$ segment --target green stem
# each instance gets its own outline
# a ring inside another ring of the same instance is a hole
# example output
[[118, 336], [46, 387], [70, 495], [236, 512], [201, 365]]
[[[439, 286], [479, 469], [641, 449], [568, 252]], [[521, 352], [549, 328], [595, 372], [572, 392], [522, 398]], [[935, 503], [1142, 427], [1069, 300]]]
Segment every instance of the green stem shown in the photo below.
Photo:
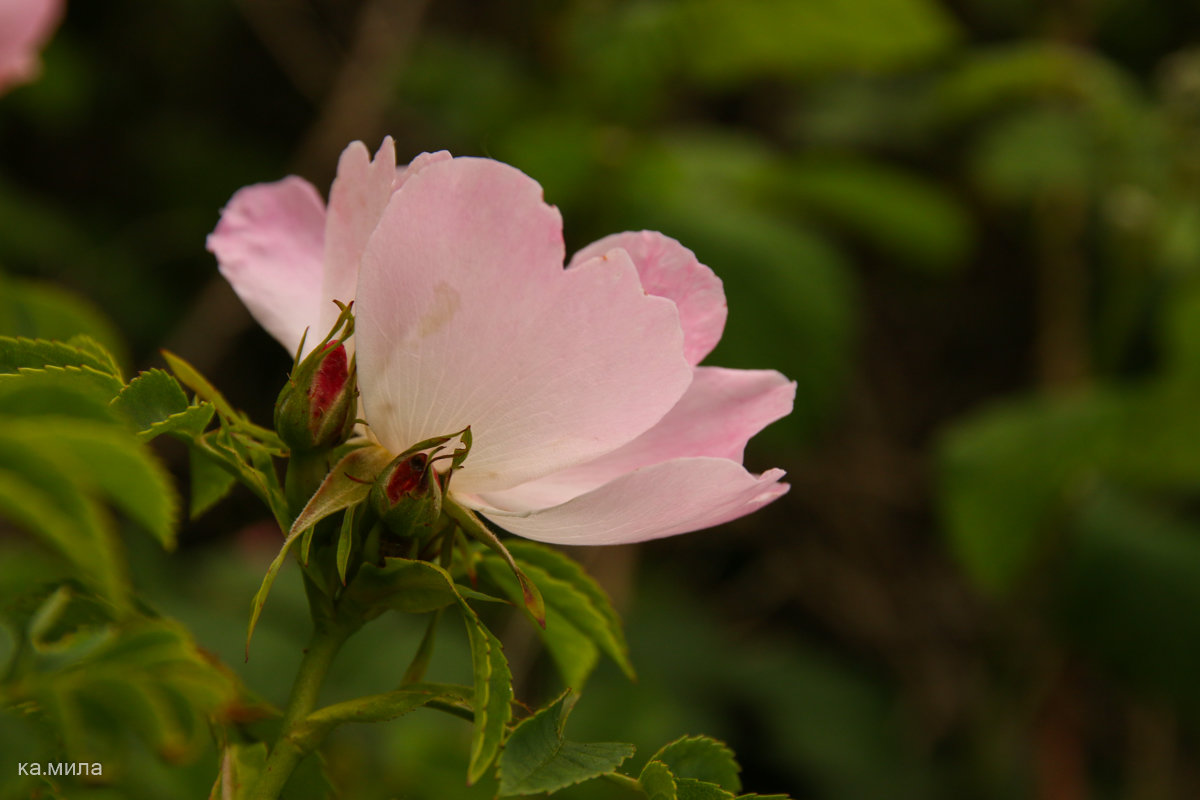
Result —
[[644, 792], [639, 781], [629, 776], [616, 772], [609, 772], [598, 776], [610, 782], [630, 790], [644, 795]]
[[308, 754], [310, 747], [302, 745], [294, 736], [300, 725], [315, 707], [320, 688], [332, 662], [352, 630], [342, 626], [326, 623], [318, 619], [314, 631], [299, 667], [285, 711], [278, 739], [272, 748], [262, 773], [249, 800], [277, 800], [299, 762]]
[[331, 465], [330, 461], [331, 451], [327, 448], [309, 452], [293, 452], [289, 459], [285, 475], [285, 496], [292, 519], [298, 516], [330, 471]]

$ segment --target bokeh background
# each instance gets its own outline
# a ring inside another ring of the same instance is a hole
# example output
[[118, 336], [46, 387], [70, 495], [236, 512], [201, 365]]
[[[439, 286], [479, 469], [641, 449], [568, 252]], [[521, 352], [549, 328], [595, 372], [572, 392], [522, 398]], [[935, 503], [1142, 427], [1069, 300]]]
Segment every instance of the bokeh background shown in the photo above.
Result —
[[[751, 443], [749, 466], [787, 468], [793, 491], [760, 514], [714, 530], [637, 547], [574, 551], [612, 590], [628, 623], [638, 683], [602, 664], [571, 719], [572, 738], [636, 741], [642, 759], [672, 737], [702, 731], [728, 740], [743, 761], [747, 788], [824, 800], [875, 798], [1182, 798], [1200, 796], [1200, 55], [1200, 7], [1171, 0], [541, 0], [519, 3], [460, 0], [75, 0], [46, 53], [42, 79], [0, 99], [0, 333], [92, 330], [118, 349], [130, 369], [158, 365], [163, 345], [191, 360], [255, 419], [266, 423], [291, 357], [250, 322], [203, 247], [222, 205], [239, 186], [298, 173], [325, 190], [346, 142], [394, 136], [401, 161], [427, 149], [494, 157], [526, 170], [564, 214], [569, 251], [617, 229], [661, 229], [689, 246], [724, 279], [731, 309], [726, 337], [708, 364], [780, 369], [799, 383], [796, 412]], [[239, 654], [249, 600], [279, 539], [262, 507], [238, 492], [184, 529], [182, 548], [167, 557], [129, 536], [135, 582], [271, 701], [284, 699], [308, 624], [296, 573], [277, 583], [247, 664]], [[327, 764], [349, 798], [487, 798], [495, 787], [464, 788], [467, 726], [423, 716], [337, 735]], [[330, 697], [377, 691], [394, 683], [419, 632], [388, 619], [363, 632], [338, 662]], [[175, 768], [147, 755], [129, 796], [202, 797], [215, 773], [215, 755]], [[542, 703], [559, 690], [532, 634], [516, 615], [503, 636], [522, 699]], [[438, 655], [452, 671], [465, 643], [449, 638]], [[161, 448], [186, 488], [186, 454]]]

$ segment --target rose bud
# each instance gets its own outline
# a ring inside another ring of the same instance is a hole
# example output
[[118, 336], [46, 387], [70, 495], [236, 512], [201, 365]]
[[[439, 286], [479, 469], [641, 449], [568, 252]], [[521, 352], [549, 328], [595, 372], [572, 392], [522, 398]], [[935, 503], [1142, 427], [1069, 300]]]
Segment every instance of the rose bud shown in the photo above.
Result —
[[431, 460], [425, 452], [409, 456], [399, 456], [381, 472], [371, 489], [370, 498], [374, 509], [390, 532], [400, 537], [418, 536], [435, 523], [441, 514], [442, 500], [442, 488], [438, 474], [433, 470]]
[[336, 447], [348, 439], [354, 428], [357, 410], [356, 369], [354, 359], [348, 359], [345, 346], [335, 340], [315, 350], [299, 362], [279, 396], [275, 409], [275, 426], [280, 437], [295, 453]]

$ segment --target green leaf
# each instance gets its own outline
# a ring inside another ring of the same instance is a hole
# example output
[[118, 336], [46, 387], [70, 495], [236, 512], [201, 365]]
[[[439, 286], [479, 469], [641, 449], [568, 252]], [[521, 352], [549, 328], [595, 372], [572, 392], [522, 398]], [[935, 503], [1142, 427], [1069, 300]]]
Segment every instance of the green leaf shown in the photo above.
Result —
[[739, 776], [740, 768], [731, 749], [723, 743], [707, 736], [685, 736], [663, 747], [651, 758], [667, 765], [678, 779], [691, 779], [715, 784], [734, 793], [742, 788]]
[[734, 794], [713, 783], [686, 778], [676, 778], [676, 793], [678, 800], [734, 800]]
[[1072, 108], [1038, 108], [1018, 113], [991, 125], [977, 143], [972, 160], [971, 171], [982, 192], [998, 201], [1013, 202], [1031, 199], [1045, 192], [1070, 192], [1085, 196], [1095, 190], [1108, 161], [1097, 140], [1097, 134], [1091, 121]]
[[174, 548], [178, 501], [169, 475], [159, 461], [133, 437], [117, 427], [99, 425], [90, 421], [57, 419], [39, 423], [29, 422], [10, 429], [10, 433], [22, 435], [33, 446], [38, 441], [57, 448], [74, 459], [86, 483], [93, 485], [116, 507], [155, 536], [167, 549]]
[[115, 361], [126, 361], [123, 342], [115, 328], [95, 306], [86, 300], [51, 284], [16, 279], [0, 275], [0, 335], [48, 340], [69, 340], [82, 333], [100, 343], [107, 352], [118, 354]]
[[1170, 503], [1153, 503], [1153, 496], [1131, 494], [1107, 483], [1100, 483], [1080, 501], [1071, 524], [1073, 535], [1063, 548], [1052, 592], [1054, 616], [1060, 638], [1098, 667], [1148, 695], [1174, 700], [1177, 707], [1193, 710], [1200, 706], [1200, 687], [1195, 679], [1200, 666], [1200, 653], [1195, 644], [1200, 636], [1200, 529], [1193, 514], [1182, 514]]
[[483, 775], [498, 753], [512, 712], [512, 677], [500, 643], [456, 589], [453, 579], [443, 568], [428, 562], [389, 558], [382, 569], [368, 563], [361, 567], [348, 588], [342, 602], [344, 607], [352, 608], [356, 614], [365, 609], [394, 609], [416, 613], [434, 611], [456, 601], [465, 622], [471, 651], [474, 680], [473, 706], [474, 712], [474, 730], [468, 768], [468, 782], [473, 783]]
[[414, 655], [400, 682], [402, 686], [422, 681], [432, 657], [437, 629], [443, 614], [439, 611], [432, 613], [429, 617], [425, 631]]
[[679, 75], [702, 86], [738, 86], [760, 78], [794, 79], [848, 70], [873, 72], [893, 70], [933, 57], [949, 48], [959, 36], [953, 17], [931, 0], [858, 0], [855, 4], [777, 0], [696, 0], [648, 6], [633, 4], [603, 7], [589, 14], [577, 14], [569, 52], [588, 52], [586, 76], [614, 95], [613, 83], [636, 92], [638, 83], [652, 84]]
[[298, 536], [298, 533], [287, 535], [278, 553], [269, 565], [258, 590], [252, 598], [251, 614], [249, 619], [246, 638], [245, 654], [248, 661], [250, 642], [255, 628], [270, 590], [283, 564], [289, 550]]
[[191, 405], [183, 411], [173, 414], [158, 422], [153, 423], [149, 428], [136, 432], [140, 441], [149, 441], [163, 434], [172, 434], [189, 442], [204, 432], [213, 418], [215, 409], [212, 405], [206, 402], [201, 402], [195, 405]]
[[509, 736], [499, 761], [500, 795], [508, 795], [553, 792], [612, 771], [633, 754], [634, 745], [622, 743], [579, 743], [568, 741], [563, 737], [566, 720], [579, 696], [568, 691], [548, 706], [518, 724]]
[[324, 707], [310, 714], [296, 730], [293, 737], [303, 750], [316, 747], [334, 727], [346, 723], [360, 723], [389, 721], [433, 702], [442, 701], [464, 710], [469, 710], [472, 696], [470, 688], [451, 684], [413, 683], [396, 690], [380, 694], [361, 697]]
[[885, 167], [869, 160], [827, 155], [789, 164], [771, 174], [769, 181], [778, 196], [790, 204], [799, 202], [821, 216], [869, 240], [883, 253], [900, 258], [920, 268], [939, 273], [963, 264], [973, 233], [967, 212], [935, 184], [898, 169]]
[[937, 107], [946, 118], [953, 121], [962, 121], [999, 108], [1023, 102], [1085, 104], [1092, 109], [1123, 114], [1127, 108], [1137, 103], [1141, 90], [1136, 80], [1110, 60], [1088, 49], [1046, 39], [1016, 40], [997, 46], [973, 49], [954, 70], [946, 71], [942, 85], [938, 89]]
[[274, 452], [256, 440], [246, 438], [242, 433], [223, 428], [198, 436], [193, 441], [193, 448], [237, 478], [269, 507], [282, 531], [288, 529], [291, 521], [283, 491], [271, 460]]
[[15, 373], [24, 368], [40, 369], [48, 366], [63, 367], [88, 367], [120, 379], [120, 373], [110, 355], [91, 339], [82, 337], [73, 344], [52, 340], [17, 338], [0, 336], [0, 373]]
[[468, 768], [468, 782], [473, 783], [481, 777], [495, 758], [503, 741], [505, 730], [512, 713], [511, 705], [513, 696], [512, 677], [499, 640], [486, 627], [464, 600], [460, 605], [467, 628], [472, 658], [474, 678], [474, 708], [475, 714], [474, 731]]
[[[566, 685], [577, 690], [581, 689], [598, 660], [600, 645], [610, 652], [615, 646], [603, 615], [593, 607], [590, 599], [571, 584], [551, 577], [542, 568], [525, 564], [529, 578], [541, 587], [546, 609], [545, 627], [537, 626], [538, 634], [555, 662]], [[502, 560], [493, 556], [487, 556], [479, 562], [482, 573], [519, 607], [522, 603], [522, 593], [518, 583]], [[617, 661], [624, 671], [629, 664], [627, 659], [623, 662]], [[626, 673], [632, 675], [630, 666]]]
[[435, 611], [462, 600], [452, 581], [448, 581], [445, 571], [431, 563], [398, 558], [386, 558], [383, 567], [367, 562], [360, 567], [344, 597], [343, 603], [353, 604], [358, 614], [371, 618], [388, 610], [417, 614]]
[[238, 478], [210, 456], [202, 448], [192, 446], [189, 450], [190, 498], [189, 516], [194, 519], [225, 497], [236, 483]]
[[0, 413], [31, 415], [66, 414], [72, 416], [84, 416], [96, 419], [112, 419], [108, 406], [123, 386], [119, 379], [107, 372], [102, 372], [91, 367], [66, 367], [49, 366], [39, 369], [22, 368], [17, 373], [0, 373]]
[[191, 438], [202, 433], [213, 415], [214, 407], [205, 402], [190, 406], [187, 397], [175, 379], [163, 370], [151, 369], [140, 374], [129, 383], [111, 403], [118, 416], [125, 420], [144, 442], [164, 433], [175, 433], [184, 438]]
[[123, 381], [123, 373], [116, 357], [100, 341], [85, 333], [81, 333], [72, 336], [66, 340], [66, 344], [83, 352], [100, 362], [100, 366], [96, 367], [103, 371], [107, 371]]
[[[42, 541], [72, 565], [79, 579], [94, 589], [117, 608], [125, 608], [127, 603], [127, 584], [122, 561], [119, 556], [110, 518], [98, 500], [89, 465], [83, 464], [66, 448], [59, 445], [54, 436], [54, 428], [24, 419], [0, 421], [0, 514]], [[98, 424], [63, 420], [55, 420], [64, 424]], [[119, 433], [117, 429], [99, 425], [99, 429]]]
[[207, 746], [210, 738], [209, 715], [215, 715], [238, 697], [237, 680], [198, 650], [187, 633], [177, 623], [147, 619], [109, 630], [103, 638], [39, 663], [19, 684], [15, 701], [31, 703], [53, 718], [66, 736], [64, 745], [71, 760], [104, 761], [106, 753], [99, 749], [116, 747], [123, 737], [113, 731], [135, 733], [168, 760], [191, 758]]
[[93, 593], [80, 590], [68, 583], [62, 583], [49, 593], [29, 618], [27, 628], [28, 641], [38, 653], [49, 653], [69, 649], [112, 622], [112, 609]]
[[622, 623], [606, 592], [578, 563], [560, 551], [538, 543], [524, 540], [512, 540], [508, 543], [509, 549], [520, 564], [539, 568], [549, 577], [567, 584], [576, 592], [586, 597], [591, 607], [601, 616], [603, 623], [601, 631], [592, 631], [587, 624], [580, 627], [584, 632], [593, 635], [594, 639], [632, 681], [635, 676]]
[[0, 469], [0, 516], [38, 537], [72, 565], [81, 580], [118, 608], [126, 606], [128, 592], [125, 575], [108, 521], [99, 510], [79, 497], [69, 498], [66, 508], [61, 504], [62, 496], [48, 492], [28, 482], [20, 475]]
[[661, 762], [651, 760], [643, 768], [638, 780], [639, 785], [649, 800], [678, 800], [676, 780], [669, 768]]
[[1053, 511], [1063, 503], [1073, 483], [1085, 480], [1092, 469], [1111, 460], [1114, 438], [1125, 424], [1118, 396], [1098, 393], [1051, 399], [1039, 398], [1006, 404], [963, 421], [947, 431], [940, 446], [939, 461], [941, 513], [954, 555], [979, 587], [996, 594], [1007, 591], [1044, 548]]
[[267, 744], [261, 741], [251, 744], [228, 744], [222, 754], [221, 763], [217, 779], [208, 800], [249, 800], [251, 790], [265, 766], [267, 755]]

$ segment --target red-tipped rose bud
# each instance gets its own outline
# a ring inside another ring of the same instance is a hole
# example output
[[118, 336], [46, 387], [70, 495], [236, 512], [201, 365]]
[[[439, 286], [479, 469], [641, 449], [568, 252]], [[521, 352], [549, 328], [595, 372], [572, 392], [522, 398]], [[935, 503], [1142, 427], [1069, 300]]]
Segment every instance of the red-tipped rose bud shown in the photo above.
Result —
[[433, 470], [429, 456], [423, 452], [411, 456], [403, 455], [398, 457], [379, 474], [371, 490], [370, 498], [374, 508], [389, 531], [398, 536], [405, 537], [420, 535], [433, 525], [440, 516], [442, 503], [442, 488], [437, 473]]
[[344, 345], [334, 340], [313, 351], [296, 366], [280, 394], [275, 407], [275, 426], [280, 437], [293, 451], [302, 452], [335, 447], [346, 441], [353, 431], [357, 412], [355, 370], [354, 359], [348, 359]]

